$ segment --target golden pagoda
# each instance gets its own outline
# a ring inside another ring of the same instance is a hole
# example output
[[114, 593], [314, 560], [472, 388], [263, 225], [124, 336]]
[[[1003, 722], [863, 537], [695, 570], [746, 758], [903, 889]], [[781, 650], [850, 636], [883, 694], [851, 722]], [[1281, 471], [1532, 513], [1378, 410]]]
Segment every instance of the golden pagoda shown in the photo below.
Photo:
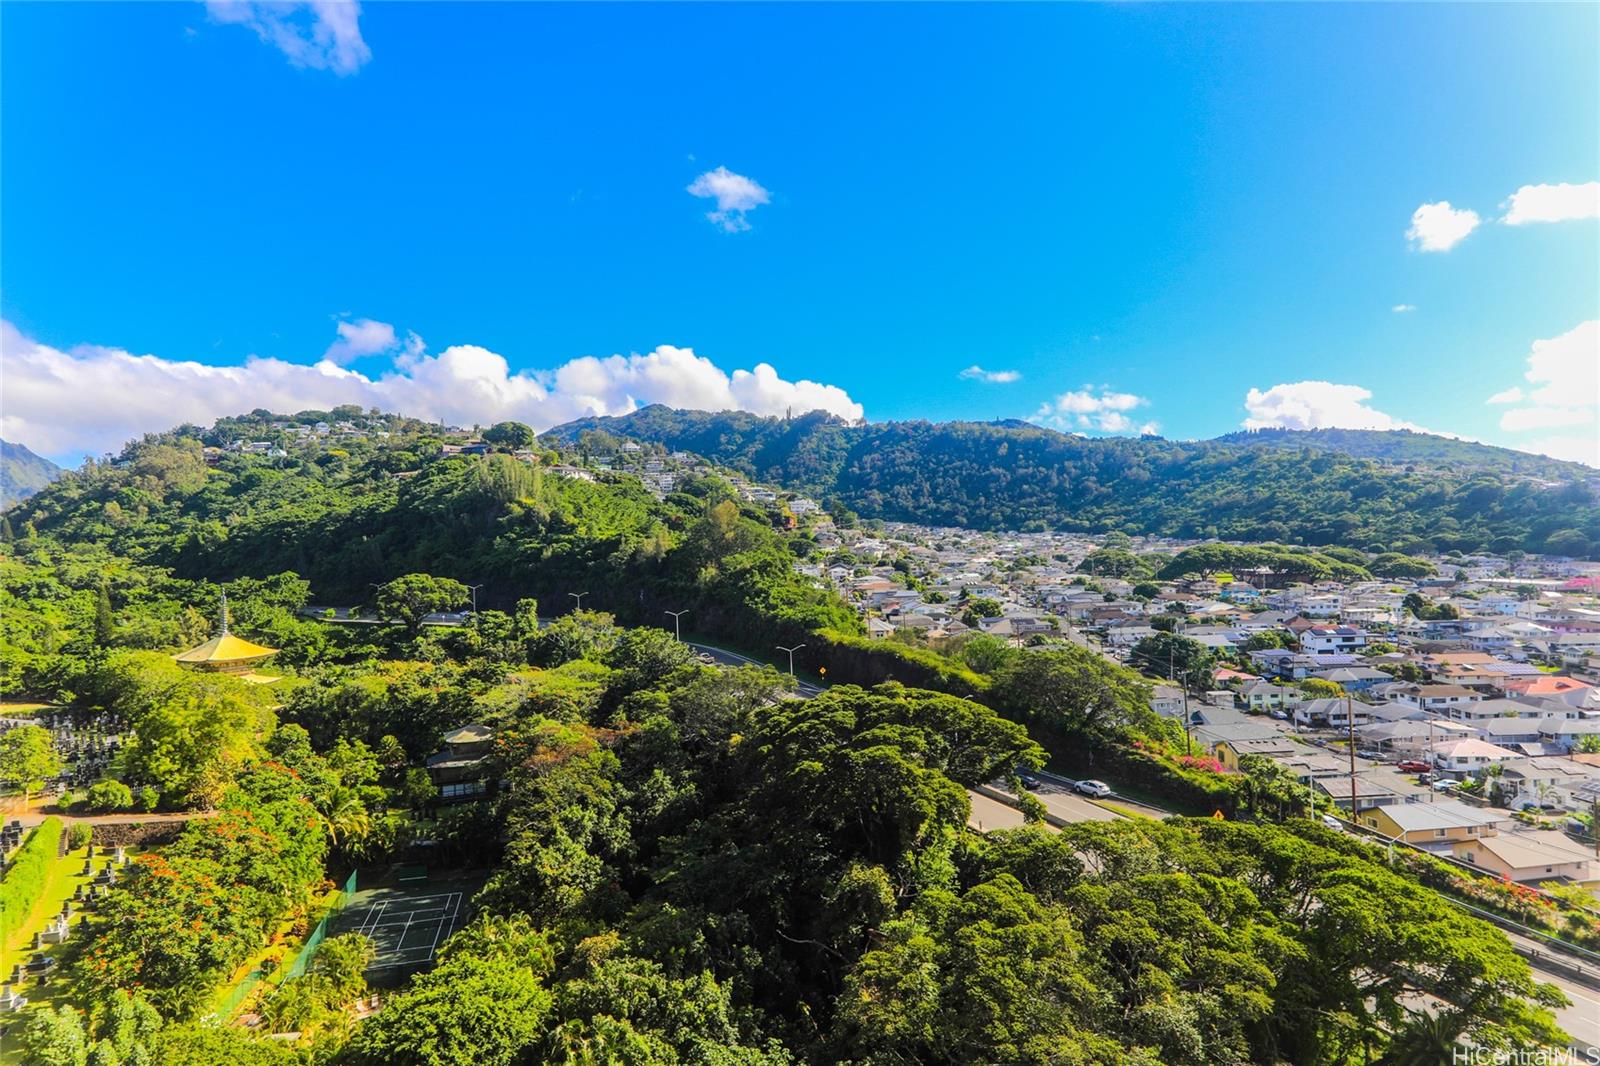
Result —
[[262, 646], [232, 635], [229, 631], [229, 616], [225, 591], [221, 596], [219, 627], [217, 634], [204, 643], [188, 651], [174, 655], [174, 660], [183, 666], [200, 671], [228, 674], [252, 683], [271, 683], [279, 678], [255, 674], [254, 667], [277, 653], [278, 649]]

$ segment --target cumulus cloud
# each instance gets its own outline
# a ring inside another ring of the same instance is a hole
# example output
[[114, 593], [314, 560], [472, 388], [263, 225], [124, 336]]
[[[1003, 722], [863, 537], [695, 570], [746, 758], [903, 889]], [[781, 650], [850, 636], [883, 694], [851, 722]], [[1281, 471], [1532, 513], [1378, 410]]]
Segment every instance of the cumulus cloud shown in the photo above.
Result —
[[1600, 468], [1600, 435], [1591, 432], [1582, 434], [1557, 435], [1518, 442], [1515, 446], [1518, 450]]
[[293, 66], [330, 71], [340, 75], [354, 74], [371, 58], [371, 51], [362, 37], [359, 25], [360, 5], [354, 0], [294, 0], [288, 3], [269, 0], [206, 0], [207, 11], [213, 21], [224, 24], [242, 25], [256, 32], [261, 40], [282, 52]]
[[1032, 418], [1037, 422], [1070, 431], [1095, 430], [1108, 433], [1127, 433], [1136, 431], [1150, 435], [1159, 431], [1159, 423], [1151, 420], [1139, 425], [1128, 413], [1149, 403], [1147, 399], [1133, 394], [1111, 391], [1108, 386], [1086, 387], [1063, 393], [1042, 405]]
[[997, 384], [1004, 384], [1013, 383], [1021, 379], [1020, 372], [1013, 370], [1001, 370], [995, 371], [987, 370], [975, 364], [959, 372], [958, 376], [965, 380], [978, 380], [986, 383]]
[[1378, 430], [1409, 429], [1422, 432], [1431, 432], [1370, 407], [1368, 402], [1372, 397], [1371, 391], [1361, 386], [1320, 381], [1302, 381], [1275, 385], [1265, 391], [1251, 387], [1244, 400], [1248, 417], [1241, 424], [1248, 429], [1282, 428], [1297, 430], [1328, 428], [1374, 429]]
[[553, 369], [512, 371], [504, 356], [475, 345], [456, 345], [430, 355], [419, 340], [393, 344], [391, 368], [373, 375], [356, 372], [326, 358], [310, 364], [253, 356], [238, 366], [218, 366], [86, 344], [63, 351], [26, 337], [10, 323], [0, 321], [0, 354], [6, 366], [0, 435], [47, 455], [63, 457], [114, 450], [130, 438], [185, 422], [200, 423], [258, 408], [284, 412], [354, 403], [453, 424], [485, 424], [513, 418], [541, 430], [581, 416], [624, 414], [649, 403], [707, 410], [747, 410], [764, 416], [821, 409], [852, 420], [862, 418], [864, 409], [840, 388], [811, 381], [788, 381], [766, 363], [728, 373], [690, 349], [664, 345], [648, 353], [577, 358]]
[[1516, 407], [1504, 413], [1500, 420], [1500, 429], [1509, 432], [1520, 432], [1532, 429], [1551, 429], [1591, 423], [1595, 420], [1593, 408], [1545, 406]]
[[341, 366], [360, 358], [368, 356], [403, 353], [413, 356], [421, 354], [424, 346], [420, 337], [413, 332], [407, 334], [403, 341], [397, 336], [394, 327], [390, 324], [364, 318], [340, 320], [336, 326], [337, 340], [324, 352], [323, 359]]
[[1467, 209], [1456, 210], [1447, 200], [1420, 205], [1413, 214], [1411, 226], [1406, 235], [1416, 247], [1425, 252], [1446, 252], [1464, 239], [1480, 224], [1477, 212]]
[[1600, 218], [1600, 181], [1580, 184], [1561, 183], [1555, 184], [1523, 185], [1506, 202], [1507, 212], [1501, 221], [1510, 225]]
[[694, 197], [715, 199], [716, 208], [706, 214], [706, 218], [726, 232], [741, 232], [750, 228], [746, 218], [747, 213], [770, 202], [770, 192], [752, 179], [730, 171], [723, 165], [701, 174], [686, 189]]
[[[1517, 384], [1490, 397], [1489, 403], [1526, 404], [1510, 408], [1501, 416], [1500, 429], [1515, 433], [1593, 424], [1600, 409], [1600, 320], [1588, 320], [1556, 337], [1534, 341], [1526, 357], [1525, 378], [1530, 384], [1528, 390]], [[1533, 450], [1600, 466], [1600, 434], [1563, 435], [1515, 445], [1525, 450]]]
[[1392, 306], [1392, 313], [1409, 313], [1416, 311], [1416, 306], [1410, 304], [1403, 303]]

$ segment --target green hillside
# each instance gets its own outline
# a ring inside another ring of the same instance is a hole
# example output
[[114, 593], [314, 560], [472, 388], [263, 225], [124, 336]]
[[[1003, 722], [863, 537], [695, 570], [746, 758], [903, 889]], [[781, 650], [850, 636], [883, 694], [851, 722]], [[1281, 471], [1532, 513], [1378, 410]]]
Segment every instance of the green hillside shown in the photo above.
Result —
[[[1290, 446], [1298, 435], [1265, 434], [1235, 441], [1179, 442], [1153, 438], [1081, 438], [1021, 423], [907, 422], [851, 425], [820, 412], [789, 420], [736, 412], [706, 413], [652, 406], [623, 417], [582, 419], [550, 431], [550, 439], [580, 442], [586, 430], [631, 437], [697, 453], [758, 478], [819, 495], [870, 517], [977, 528], [1049, 529], [1349, 546], [1376, 551], [1523, 551], [1589, 555], [1600, 549], [1600, 515], [1593, 472], [1579, 466], [1418, 434], [1311, 434], [1303, 447]], [[1342, 453], [1342, 444], [1391, 453], [1380, 458]]]
[[23, 445], [0, 440], [0, 508], [7, 507], [51, 483], [63, 473], [63, 469], [49, 460], [39, 456]]

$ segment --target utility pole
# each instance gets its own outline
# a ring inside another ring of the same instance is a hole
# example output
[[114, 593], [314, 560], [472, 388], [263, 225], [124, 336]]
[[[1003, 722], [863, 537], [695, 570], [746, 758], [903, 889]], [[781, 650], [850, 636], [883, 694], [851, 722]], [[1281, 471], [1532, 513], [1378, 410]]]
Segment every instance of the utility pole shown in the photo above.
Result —
[[[1192, 755], [1192, 725], [1188, 702], [1187, 683], [1179, 687], [1182, 693], [1184, 725], [1186, 737], [1186, 755]], [[1189, 676], [1185, 674], [1186, 682]]]
[[1345, 691], [1349, 753], [1351, 808], [1351, 822], [1356, 823], [1357, 805], [1356, 752], [1356, 742], [1350, 693]]
[[680, 623], [681, 615], [689, 612], [687, 610], [675, 611], [667, 610], [663, 612], [674, 617], [674, 637], [681, 643]]
[[794, 653], [806, 646], [803, 644], [792, 647], [776, 646], [777, 650], [782, 650], [787, 652], [789, 657], [789, 670], [792, 678], [795, 676], [794, 665]]
[[576, 602], [575, 611], [581, 611], [581, 600], [584, 596], [589, 595], [587, 591], [579, 593], [568, 593], [569, 597], [574, 598]]

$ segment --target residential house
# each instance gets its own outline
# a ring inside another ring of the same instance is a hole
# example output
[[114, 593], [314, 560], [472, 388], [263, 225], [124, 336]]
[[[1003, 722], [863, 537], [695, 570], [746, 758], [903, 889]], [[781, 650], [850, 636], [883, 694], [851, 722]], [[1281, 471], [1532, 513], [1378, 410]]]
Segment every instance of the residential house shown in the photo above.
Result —
[[1480, 694], [1462, 686], [1434, 684], [1405, 685], [1395, 692], [1397, 702], [1412, 704], [1420, 709], [1436, 713], [1448, 714], [1451, 708], [1461, 704], [1475, 702], [1482, 698]]
[[1247, 755], [1259, 755], [1274, 759], [1289, 757], [1305, 750], [1288, 738], [1275, 733], [1270, 737], [1236, 738], [1221, 739], [1212, 745], [1212, 753], [1227, 769], [1235, 771], [1240, 770], [1240, 760]]
[[1300, 644], [1303, 651], [1312, 654], [1355, 654], [1366, 646], [1370, 636], [1365, 630], [1349, 625], [1313, 626], [1300, 633]]
[[1348, 729], [1352, 719], [1357, 726], [1366, 725], [1370, 721], [1365, 704], [1340, 698], [1317, 698], [1303, 701], [1293, 707], [1292, 718], [1296, 725], [1305, 728], [1323, 728]]
[[1508, 762], [1519, 758], [1519, 753], [1476, 738], [1468, 738], [1448, 741], [1434, 745], [1433, 762], [1442, 770], [1457, 774], [1474, 773], [1495, 764]]
[[495, 737], [495, 730], [478, 723], [470, 723], [444, 734], [442, 749], [425, 760], [425, 766], [430, 778], [439, 789], [441, 799], [450, 802], [475, 798], [487, 792], [488, 765]]
[[1256, 713], [1268, 713], [1274, 710], [1279, 710], [1301, 701], [1303, 697], [1299, 690], [1290, 688], [1265, 681], [1246, 682], [1239, 690], [1239, 698], [1243, 706]]
[[1510, 828], [1515, 824], [1510, 812], [1491, 808], [1477, 808], [1457, 800], [1446, 800], [1441, 802], [1405, 804], [1375, 807], [1360, 816], [1359, 822], [1386, 837], [1422, 846], [1472, 839]]
[[1499, 877], [1522, 883], [1537, 883], [1549, 881], [1589, 882], [1592, 878], [1592, 851], [1557, 831], [1541, 830], [1493, 834], [1455, 843], [1451, 852], [1458, 860]]

